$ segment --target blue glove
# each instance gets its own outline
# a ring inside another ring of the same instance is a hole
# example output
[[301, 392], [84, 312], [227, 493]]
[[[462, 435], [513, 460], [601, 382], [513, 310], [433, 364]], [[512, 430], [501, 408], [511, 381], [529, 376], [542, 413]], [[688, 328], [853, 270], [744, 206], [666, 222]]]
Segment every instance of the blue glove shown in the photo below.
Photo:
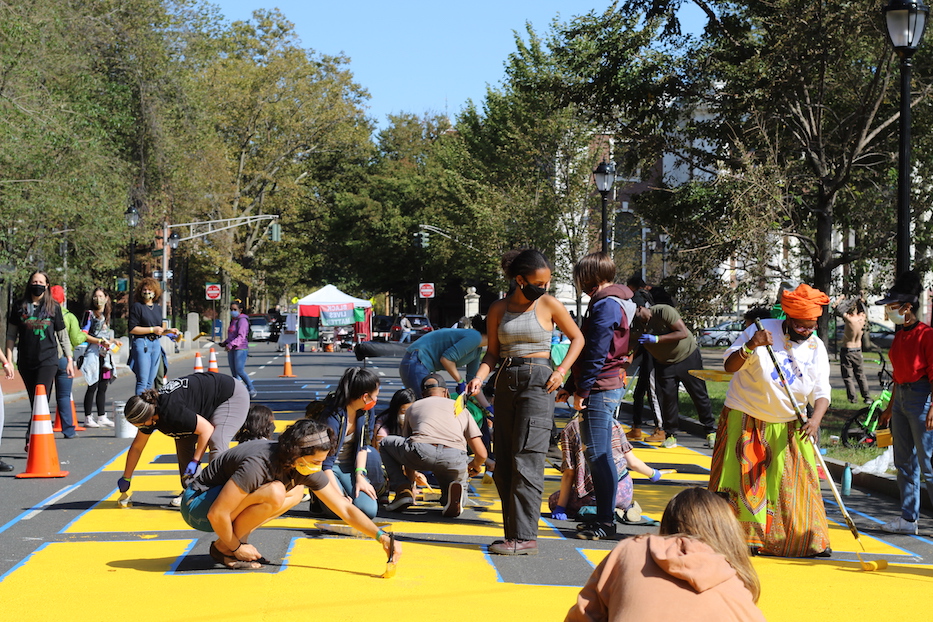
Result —
[[649, 479], [650, 482], [654, 483], [658, 482], [661, 478], [662, 475], [660, 471], [656, 469], [654, 469], [652, 474], [650, 478]]
[[121, 493], [126, 493], [129, 489], [131, 484], [130, 480], [121, 476], [118, 480], [118, 488]]
[[653, 344], [658, 342], [658, 336], [650, 334], [644, 334], [639, 337], [639, 343], [644, 344], [648, 343]]
[[490, 404], [486, 409], [489, 414], [492, 415], [494, 414], [494, 408], [492, 404]]
[[191, 460], [188, 464], [184, 472], [184, 475], [189, 476], [194, 476], [196, 473], [199, 466], [199, 461], [195, 460]]
[[466, 383], [462, 381], [458, 383], [457, 382], [456, 388], [457, 394], [461, 394], [465, 393], [466, 389]]
[[551, 518], [557, 520], [568, 520], [565, 507], [557, 505], [555, 505], [551, 513]]

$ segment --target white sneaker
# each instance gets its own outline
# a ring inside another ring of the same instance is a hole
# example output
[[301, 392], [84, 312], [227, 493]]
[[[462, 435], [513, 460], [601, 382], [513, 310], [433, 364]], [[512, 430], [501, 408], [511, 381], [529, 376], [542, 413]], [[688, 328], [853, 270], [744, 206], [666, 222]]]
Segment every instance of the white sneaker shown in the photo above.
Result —
[[100, 424], [95, 420], [93, 415], [86, 415], [84, 423], [84, 427], [89, 428], [99, 428]]
[[173, 507], [180, 507], [182, 499], [182, 495], [180, 495], [176, 497], [172, 499], [171, 498], [170, 505]]
[[891, 521], [882, 525], [881, 529], [886, 532], [900, 534], [916, 535], [918, 532], [917, 522], [912, 522], [902, 518], [901, 516]]
[[97, 422], [99, 425], [99, 427], [114, 427], [114, 422], [109, 419], [107, 415], [103, 415], [98, 418]]

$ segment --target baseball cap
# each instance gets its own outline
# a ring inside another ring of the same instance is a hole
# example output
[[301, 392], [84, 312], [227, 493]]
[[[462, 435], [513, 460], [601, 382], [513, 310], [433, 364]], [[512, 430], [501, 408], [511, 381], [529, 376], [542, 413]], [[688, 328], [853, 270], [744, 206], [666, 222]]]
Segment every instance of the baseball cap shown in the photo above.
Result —
[[421, 385], [422, 393], [430, 389], [439, 388], [447, 388], [445, 380], [439, 374], [433, 373], [425, 377]]

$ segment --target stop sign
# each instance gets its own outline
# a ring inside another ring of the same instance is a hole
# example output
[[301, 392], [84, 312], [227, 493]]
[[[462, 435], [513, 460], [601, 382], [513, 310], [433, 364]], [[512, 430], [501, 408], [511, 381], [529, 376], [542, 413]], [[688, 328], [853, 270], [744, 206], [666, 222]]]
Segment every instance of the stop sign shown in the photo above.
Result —
[[421, 283], [419, 286], [419, 294], [420, 298], [435, 298], [435, 288], [434, 283]]
[[205, 287], [205, 294], [207, 300], [219, 300], [221, 297], [221, 292], [222, 292], [220, 284], [216, 283], [208, 283]]

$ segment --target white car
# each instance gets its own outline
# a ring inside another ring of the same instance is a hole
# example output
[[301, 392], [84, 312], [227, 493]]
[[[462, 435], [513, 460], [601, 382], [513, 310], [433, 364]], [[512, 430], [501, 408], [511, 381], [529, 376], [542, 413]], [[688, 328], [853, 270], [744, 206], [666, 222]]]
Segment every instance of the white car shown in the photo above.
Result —
[[699, 345], [705, 347], [715, 346], [724, 347], [729, 347], [744, 330], [744, 321], [740, 320], [735, 320], [722, 323], [713, 327], [705, 328], [696, 331], [697, 340]]
[[264, 315], [249, 315], [249, 321], [250, 325], [249, 336], [249, 341], [268, 341], [271, 337], [271, 326], [268, 318]]

